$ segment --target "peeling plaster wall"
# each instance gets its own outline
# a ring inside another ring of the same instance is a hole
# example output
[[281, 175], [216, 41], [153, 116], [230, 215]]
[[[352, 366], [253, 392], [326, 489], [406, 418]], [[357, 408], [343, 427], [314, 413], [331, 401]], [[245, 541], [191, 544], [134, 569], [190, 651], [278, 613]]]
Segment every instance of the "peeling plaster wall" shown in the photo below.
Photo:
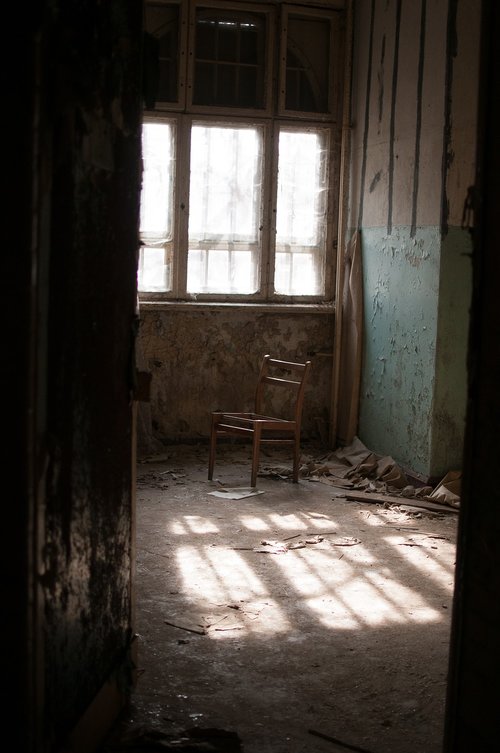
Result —
[[327, 420], [330, 402], [331, 357], [333, 338], [333, 314], [260, 313], [239, 308], [207, 308], [199, 311], [163, 310], [141, 306], [139, 345], [143, 362], [152, 375], [150, 411], [154, 436], [162, 441], [183, 441], [208, 438], [211, 411], [219, 409], [251, 410], [258, 371], [262, 357], [266, 354], [293, 361], [313, 360], [313, 367], [305, 398], [303, 420], [303, 436], [318, 437], [318, 417]]
[[424, 469], [428, 463], [433, 406], [435, 349], [437, 332], [438, 262], [440, 236], [437, 229], [420, 230], [412, 239], [408, 228], [398, 228], [388, 237], [385, 228], [370, 228], [363, 231], [364, 285], [370, 293], [366, 300], [364, 362], [361, 391], [362, 410], [360, 434], [367, 447], [391, 455], [415, 470]]
[[425, 476], [440, 476], [451, 468], [461, 468], [466, 396], [466, 352], [471, 285], [469, 229], [461, 227], [462, 211], [474, 175], [480, 8], [469, 0], [451, 0], [447, 3], [403, 0], [363, 0], [355, 3], [352, 104], [351, 165], [349, 226], [361, 230], [364, 282], [365, 332], [359, 432], [361, 439], [376, 452], [390, 455], [410, 470]]

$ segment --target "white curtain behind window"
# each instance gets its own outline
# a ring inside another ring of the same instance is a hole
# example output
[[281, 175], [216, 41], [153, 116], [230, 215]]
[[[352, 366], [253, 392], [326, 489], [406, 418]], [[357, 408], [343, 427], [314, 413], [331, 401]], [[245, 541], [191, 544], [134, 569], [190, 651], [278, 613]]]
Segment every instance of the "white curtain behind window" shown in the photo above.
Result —
[[189, 206], [188, 292], [251, 294], [257, 290], [260, 250], [262, 163], [262, 134], [260, 128], [194, 125], [191, 134], [190, 191]]

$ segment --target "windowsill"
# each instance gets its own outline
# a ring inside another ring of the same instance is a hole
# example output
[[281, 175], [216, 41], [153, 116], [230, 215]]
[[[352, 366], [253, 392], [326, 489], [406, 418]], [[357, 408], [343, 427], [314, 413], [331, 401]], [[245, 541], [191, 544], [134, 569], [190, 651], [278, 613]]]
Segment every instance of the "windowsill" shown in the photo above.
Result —
[[293, 314], [323, 314], [330, 315], [335, 313], [335, 303], [280, 303], [258, 302], [244, 302], [240, 301], [232, 302], [197, 301], [151, 301], [139, 301], [139, 311], [191, 311], [200, 310], [223, 311], [228, 309], [246, 311], [252, 311], [256, 313]]

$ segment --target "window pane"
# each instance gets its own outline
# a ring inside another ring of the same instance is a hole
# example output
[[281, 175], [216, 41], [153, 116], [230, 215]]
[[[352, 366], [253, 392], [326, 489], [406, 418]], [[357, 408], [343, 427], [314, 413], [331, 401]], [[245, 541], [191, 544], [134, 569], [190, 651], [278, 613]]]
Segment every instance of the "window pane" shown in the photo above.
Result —
[[[211, 10], [198, 8], [196, 13], [195, 67], [194, 77], [193, 104], [198, 105], [233, 107], [250, 107], [262, 109], [264, 105], [264, 84], [266, 20], [263, 14], [233, 11]], [[248, 88], [250, 81], [252, 86]]]
[[174, 130], [173, 124], [162, 122], [143, 124], [142, 134], [143, 170], [140, 211], [140, 237], [143, 244], [140, 253], [138, 276], [139, 291], [165, 291], [171, 289], [172, 276], [171, 271], [171, 250], [173, 239], [173, 192], [175, 165]]
[[255, 93], [257, 89], [258, 84], [255, 70], [251, 68], [240, 69], [238, 103], [241, 108], [251, 108], [256, 97]]
[[279, 138], [275, 272], [275, 291], [280, 294], [291, 295], [320, 295], [324, 293], [324, 263], [326, 243], [328, 192], [327, 187], [328, 142], [324, 132], [281, 130]]
[[218, 56], [219, 60], [234, 62], [238, 61], [238, 39], [234, 32], [233, 26], [228, 28], [221, 28], [219, 35]]
[[171, 248], [167, 248], [163, 246], [153, 247], [144, 246], [140, 248], [138, 279], [138, 288], [140, 292], [164, 292], [172, 289], [172, 253]]
[[258, 287], [260, 243], [262, 167], [262, 129], [247, 127], [238, 128], [228, 127], [196, 125], [192, 127], [189, 218], [188, 291], [211, 293], [254, 293]]
[[325, 19], [295, 16], [291, 14], [288, 16], [287, 31], [286, 76], [286, 110], [317, 112], [328, 112], [329, 105], [328, 100], [330, 68], [330, 19]]
[[145, 78], [154, 82], [155, 90], [152, 94], [153, 102], [148, 105], [152, 110], [156, 100], [163, 102], [176, 102], [178, 98], [178, 71], [179, 49], [179, 6], [174, 4], [168, 5], [148, 2], [145, 6], [145, 29], [148, 42], [154, 39], [155, 49], [151, 49], [151, 59], [145, 55]]

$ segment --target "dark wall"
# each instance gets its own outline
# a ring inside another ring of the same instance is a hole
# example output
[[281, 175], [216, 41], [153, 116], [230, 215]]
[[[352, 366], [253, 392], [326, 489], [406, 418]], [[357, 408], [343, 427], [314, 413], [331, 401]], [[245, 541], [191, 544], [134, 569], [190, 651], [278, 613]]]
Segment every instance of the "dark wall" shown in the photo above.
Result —
[[17, 702], [21, 750], [56, 750], [107, 681], [126, 686], [132, 629], [132, 551], [134, 346], [136, 325], [136, 265], [140, 179], [141, 63], [142, 1], [63, 0], [36, 4], [32, 14], [18, 19], [22, 34], [8, 70], [21, 88], [22, 121], [10, 145], [19, 157], [22, 185], [14, 189], [22, 208], [16, 245], [18, 267], [13, 274], [13, 300], [8, 304], [20, 309], [20, 327], [11, 341], [20, 383], [16, 384], [13, 367], [11, 397], [17, 408], [16, 446], [23, 466], [10, 548], [22, 588], [12, 599], [18, 628], [13, 638], [20, 673]]
[[468, 370], [469, 382], [461, 509], [458, 539], [454, 610], [452, 628], [445, 753], [491, 753], [498, 750], [500, 735], [500, 495], [498, 480], [500, 408], [500, 308], [498, 290], [500, 275], [500, 258], [498, 250], [498, 214], [500, 202], [500, 155], [498, 147], [498, 135], [500, 127], [500, 57], [498, 43], [500, 32], [500, 8], [496, 0], [483, 3], [483, 23], [478, 165], [476, 180], [476, 202], [473, 263], [474, 285], [469, 346]]

